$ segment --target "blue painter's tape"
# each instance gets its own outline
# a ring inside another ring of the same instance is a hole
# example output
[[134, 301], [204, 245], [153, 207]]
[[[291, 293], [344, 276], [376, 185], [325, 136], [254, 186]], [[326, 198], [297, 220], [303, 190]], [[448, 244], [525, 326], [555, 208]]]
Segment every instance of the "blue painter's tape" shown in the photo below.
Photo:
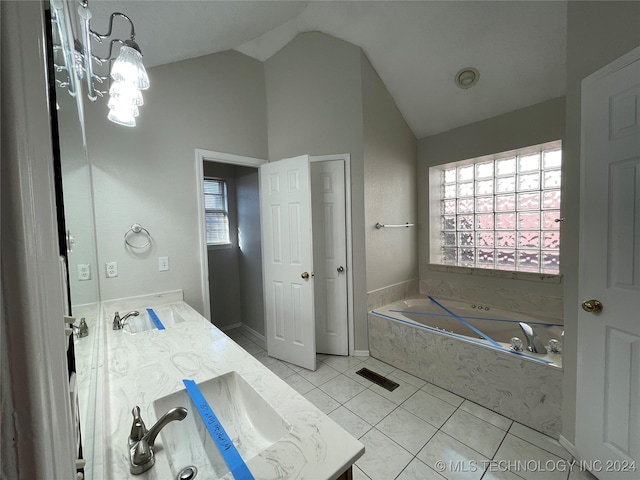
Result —
[[231, 471], [236, 480], [254, 480], [253, 476], [218, 419], [197, 385], [194, 380], [183, 379], [184, 384], [207, 429], [222, 455], [225, 462]]
[[[489, 317], [467, 316], [459, 316], [462, 318], [468, 320], [473, 320], [490, 321], [510, 323], [519, 323], [524, 320], [504, 319]], [[419, 315], [420, 316], [449, 317], [449, 314], [443, 314], [428, 312], [424, 312], [408, 310], [400, 310], [390, 309], [389, 311], [396, 313]], [[563, 327], [563, 324], [550, 323], [528, 320], [527, 318], [526, 323], [530, 325], [538, 325], [548, 327]]]
[[[410, 321], [406, 321], [401, 319], [372, 310], [371, 313], [382, 318], [385, 318], [417, 328], [434, 332], [443, 335], [459, 339], [471, 343], [487, 347], [487, 344], [467, 336], [455, 334], [450, 332]], [[540, 358], [521, 352], [517, 352], [501, 345], [497, 346], [491, 346], [491, 347], [504, 352], [515, 354], [534, 361], [549, 365], [553, 364], [555, 362]]]
[[165, 330], [165, 327], [158, 317], [154, 310], [150, 308], [146, 309], [150, 317], [158, 330]]
[[461, 317], [457, 315], [447, 308], [435, 300], [433, 297], [429, 296], [428, 298], [439, 307], [445, 311], [465, 325], [465, 326], [484, 338], [488, 341], [494, 346], [498, 348], [504, 348], [499, 343], [472, 325]]
[[449, 318], [452, 317], [448, 314], [444, 313], [438, 313], [424, 312], [408, 310], [401, 310], [389, 309], [390, 312], [396, 313], [407, 314], [411, 314], [420, 316], [424, 316], [443, 317]]

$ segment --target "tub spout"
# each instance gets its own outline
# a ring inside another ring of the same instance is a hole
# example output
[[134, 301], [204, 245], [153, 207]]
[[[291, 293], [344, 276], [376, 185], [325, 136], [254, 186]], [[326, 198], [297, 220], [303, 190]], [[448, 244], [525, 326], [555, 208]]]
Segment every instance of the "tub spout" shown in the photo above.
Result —
[[527, 348], [530, 352], [542, 354], [546, 354], [547, 350], [540, 339], [537, 335], [532, 327], [528, 324], [523, 322], [519, 322], [519, 325], [523, 332], [525, 336], [527, 343]]

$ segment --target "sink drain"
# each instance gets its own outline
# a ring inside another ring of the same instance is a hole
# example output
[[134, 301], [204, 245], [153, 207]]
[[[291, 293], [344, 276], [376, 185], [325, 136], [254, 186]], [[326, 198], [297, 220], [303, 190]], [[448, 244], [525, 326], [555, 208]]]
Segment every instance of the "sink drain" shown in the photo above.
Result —
[[184, 468], [184, 469], [180, 471], [177, 477], [177, 480], [192, 480], [196, 477], [197, 473], [197, 468], [193, 466], [189, 466]]

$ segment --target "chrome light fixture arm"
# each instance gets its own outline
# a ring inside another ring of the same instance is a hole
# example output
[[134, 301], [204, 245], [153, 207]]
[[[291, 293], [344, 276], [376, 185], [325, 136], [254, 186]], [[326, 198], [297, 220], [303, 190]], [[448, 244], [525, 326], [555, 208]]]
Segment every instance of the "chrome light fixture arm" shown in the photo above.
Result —
[[[108, 53], [106, 57], [99, 57], [93, 54], [92, 55], [92, 59], [97, 63], [101, 65], [104, 63], [113, 61], [112, 55], [113, 51], [113, 45], [117, 43], [123, 46], [128, 46], [133, 48], [140, 53], [140, 49], [137, 43], [133, 40], [128, 40], [114, 39], [110, 41]], [[109, 77], [107, 77], [100, 77], [105, 79]]]
[[73, 32], [69, 12], [69, 8], [67, 2], [60, 0], [53, 0], [51, 4], [53, 16], [52, 15], [60, 42], [60, 50], [62, 51], [64, 59], [64, 67], [56, 66], [57, 71], [63, 69], [67, 71], [68, 80], [64, 86], [68, 88], [68, 93], [75, 98], [77, 91], [76, 80], [76, 76], [73, 70], [74, 58]]
[[[131, 28], [130, 33], [130, 39], [133, 40], [135, 39], [135, 32], [134, 25], [131, 19], [126, 15], [120, 12], [115, 12], [111, 14], [109, 22], [109, 29], [105, 34], [101, 34], [91, 30], [91, 34], [97, 41], [102, 42], [102, 40], [111, 36], [113, 28], [114, 17], [120, 17], [126, 19], [129, 23]], [[84, 2], [86, 7], [86, 2]]]
[[[58, 51], [62, 51], [64, 58], [64, 67], [57, 67], [57, 71], [66, 70], [68, 81], [57, 80], [57, 85], [68, 87], [70, 95], [76, 96], [76, 92], [82, 90], [82, 80], [86, 80], [87, 96], [92, 101], [96, 101], [98, 97], [102, 97], [107, 91], [97, 89], [97, 84], [104, 84], [107, 79], [111, 80], [109, 90], [109, 110], [108, 119], [124, 126], [132, 127], [136, 125], [135, 117], [139, 116], [139, 108], [143, 103], [141, 90], [149, 89], [149, 79], [143, 64], [141, 50], [135, 39], [135, 29], [132, 20], [126, 15], [120, 12], [115, 12], [110, 15], [107, 33], [100, 33], [91, 29], [92, 14], [89, 8], [89, 0], [50, 0], [52, 7], [52, 18], [55, 23], [60, 43]], [[129, 24], [129, 35], [123, 39], [111, 39], [114, 29], [115, 18], [123, 18]], [[107, 57], [102, 58], [92, 52], [92, 41], [102, 44], [105, 39], [110, 39]], [[109, 72], [104, 76], [94, 73], [94, 67], [109, 64]], [[71, 22], [70, 3], [77, 9], [78, 22]], [[112, 59], [114, 43], [122, 46], [116, 60]], [[78, 31], [75, 36], [73, 29], [74, 25]]]
[[96, 101], [98, 96], [95, 90], [93, 79], [93, 69], [90, 34], [91, 30], [89, 25], [91, 17], [92, 16], [88, 6], [87, 2], [82, 2], [78, 8], [78, 15], [80, 16], [81, 32], [81, 38], [84, 55], [83, 54], [86, 83], [87, 85], [87, 96], [92, 101]]
[[[109, 26], [107, 33], [102, 34], [90, 29], [90, 22], [92, 15], [88, 7], [88, 0], [80, 2], [78, 9], [78, 13], [81, 19], [82, 39], [82, 45], [84, 53], [84, 66], [87, 82], [88, 96], [91, 101], [95, 101], [98, 97], [107, 92], [96, 91], [93, 80], [97, 80], [101, 83], [109, 77], [94, 75], [92, 60], [100, 65], [110, 61], [112, 56], [114, 43], [133, 47], [140, 53], [140, 49], [135, 40], [135, 29], [132, 20], [126, 15], [120, 12], [115, 12], [110, 15]], [[108, 54], [104, 58], [93, 55], [91, 44], [91, 37], [100, 43], [105, 39], [112, 35], [114, 19], [117, 17], [123, 18], [129, 22], [130, 28], [130, 40], [113, 39], [110, 41]]]

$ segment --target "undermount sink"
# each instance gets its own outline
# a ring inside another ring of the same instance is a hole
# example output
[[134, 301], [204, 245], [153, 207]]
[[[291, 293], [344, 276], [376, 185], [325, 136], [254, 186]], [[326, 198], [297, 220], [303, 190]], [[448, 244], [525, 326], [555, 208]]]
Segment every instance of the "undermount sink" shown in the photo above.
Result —
[[[123, 328], [128, 334], [135, 334], [157, 328], [147, 309], [139, 309], [139, 316], [132, 316], [128, 317]], [[161, 323], [167, 328], [186, 321], [176, 312], [171, 308], [164, 308], [162, 309], [153, 309]]]
[[[289, 424], [235, 371], [198, 384], [198, 387], [245, 463], [278, 441], [289, 431]], [[152, 406], [158, 419], [172, 407], [181, 406], [186, 407], [189, 412], [185, 420], [168, 424], [160, 433], [160, 442], [156, 442], [156, 452], [163, 451], [167, 458], [174, 478], [186, 467], [196, 466], [199, 478], [220, 478], [230, 471], [188, 393], [185, 389], [155, 401]]]

